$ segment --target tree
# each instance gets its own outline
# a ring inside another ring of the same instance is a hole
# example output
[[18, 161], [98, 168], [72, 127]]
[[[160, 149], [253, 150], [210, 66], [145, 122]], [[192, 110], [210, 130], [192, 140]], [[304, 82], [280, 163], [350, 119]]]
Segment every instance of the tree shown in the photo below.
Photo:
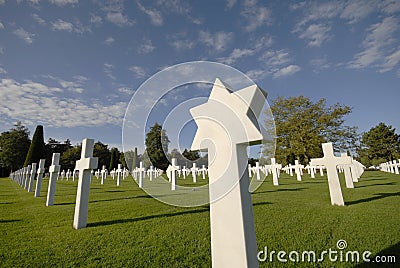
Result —
[[185, 149], [182, 154], [185, 158], [191, 161], [195, 161], [200, 158], [200, 156], [198, 152], [199, 151], [193, 151]]
[[124, 168], [128, 168], [127, 163], [125, 159], [125, 155], [124, 153], [120, 153], [119, 160], [119, 161], [122, 165]]
[[[357, 138], [356, 129], [344, 125], [344, 116], [351, 112], [351, 107], [336, 104], [332, 106], [327, 106], [325, 98], [314, 103], [308, 97], [300, 96], [287, 98], [279, 97], [272, 101], [271, 109], [274, 116], [276, 129], [276, 151], [275, 156], [277, 161], [285, 165], [289, 163], [293, 163], [296, 158], [303, 164], [307, 164], [311, 158], [322, 157], [322, 152], [321, 143], [328, 142], [333, 142], [335, 148], [340, 150], [347, 149], [353, 138]], [[264, 151], [265, 156], [268, 153]]]
[[45, 145], [44, 140], [43, 127], [42, 125], [38, 125], [35, 130], [28, 152], [25, 159], [24, 166], [28, 166], [32, 163], [38, 163], [41, 158], [42, 160], [45, 156]]
[[2, 168], [7, 170], [7, 172], [11, 170], [16, 170], [22, 168], [31, 143], [29, 136], [29, 130], [18, 121], [10, 131], [3, 132], [0, 136], [0, 164]]
[[98, 157], [98, 167], [101, 169], [103, 165], [108, 166], [110, 162], [111, 154], [109, 148], [108, 150], [108, 145], [104, 144], [99, 141], [94, 144], [93, 155], [93, 157]]
[[53, 153], [60, 153], [60, 155], [61, 155], [69, 149], [73, 147], [71, 144], [70, 140], [68, 139], [62, 143], [53, 138], [49, 138], [47, 143], [45, 145], [45, 160], [46, 158], [45, 166], [48, 167], [51, 165], [52, 157]]
[[166, 134], [166, 131], [162, 129], [162, 127], [156, 122], [153, 127], [151, 127], [149, 132], [146, 135], [145, 146], [146, 144], [146, 151], [149, 158], [154, 167], [156, 167], [165, 171], [168, 168], [169, 162], [166, 156], [168, 149], [169, 140]]
[[110, 163], [109, 168], [110, 171], [114, 169], [115, 168], [117, 168], [119, 162], [120, 154], [119, 150], [116, 148], [112, 148], [111, 151]]
[[380, 163], [396, 159], [400, 157], [400, 136], [396, 133], [394, 128], [383, 123], [379, 123], [377, 126], [373, 127], [367, 132], [363, 133], [360, 146], [357, 151], [359, 155], [361, 161], [364, 165], [368, 166], [373, 165], [377, 165]]
[[60, 162], [61, 170], [63, 170], [67, 171], [68, 169], [73, 170], [75, 169], [76, 163], [81, 157], [81, 144], [79, 144], [74, 147], [68, 149], [60, 155]]

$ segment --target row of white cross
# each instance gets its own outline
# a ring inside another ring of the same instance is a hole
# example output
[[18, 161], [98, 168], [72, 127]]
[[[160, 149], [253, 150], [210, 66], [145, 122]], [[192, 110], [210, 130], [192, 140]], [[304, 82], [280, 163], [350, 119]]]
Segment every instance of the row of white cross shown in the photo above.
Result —
[[395, 174], [399, 174], [400, 166], [400, 158], [397, 163], [396, 160], [389, 161], [384, 163], [382, 163], [379, 165], [379, 169], [382, 171], [391, 173]]
[[12, 179], [29, 192], [33, 192], [33, 188], [35, 179], [36, 177], [36, 186], [34, 195], [35, 197], [39, 197], [42, 183], [42, 179], [44, 174], [45, 169], [44, 168], [45, 163], [45, 159], [40, 159], [39, 163], [39, 167], [37, 169], [37, 163], [33, 163], [30, 165], [14, 172], [13, 171], [10, 175], [11, 180]]

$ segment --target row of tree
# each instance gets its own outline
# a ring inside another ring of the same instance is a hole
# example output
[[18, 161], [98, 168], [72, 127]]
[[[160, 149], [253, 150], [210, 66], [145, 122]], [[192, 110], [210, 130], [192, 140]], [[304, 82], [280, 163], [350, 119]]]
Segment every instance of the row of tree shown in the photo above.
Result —
[[[303, 164], [307, 164], [311, 158], [323, 157], [321, 143], [328, 142], [333, 142], [336, 151], [349, 153], [366, 166], [376, 165], [380, 163], [400, 158], [400, 137], [392, 126], [381, 123], [361, 135], [357, 134], [357, 128], [344, 125], [344, 117], [352, 112], [350, 107], [337, 104], [328, 107], [325, 98], [315, 102], [304, 96], [285, 98], [279, 97], [271, 102], [271, 110], [274, 118], [267, 116], [265, 124], [267, 132], [276, 143], [270, 143], [263, 147], [264, 156], [259, 162], [269, 163], [268, 158], [275, 156], [278, 162], [287, 165], [297, 159]], [[11, 170], [16, 170], [31, 163], [37, 163], [42, 158], [46, 159], [46, 167], [50, 166], [53, 153], [61, 153], [60, 164], [64, 170], [74, 170], [76, 160], [80, 159], [81, 149], [81, 144], [73, 146], [69, 140], [61, 142], [51, 138], [45, 144], [42, 126], [37, 126], [31, 142], [28, 129], [19, 122], [13, 128], [0, 134], [0, 166], [3, 177]], [[107, 144], [97, 141], [94, 146], [93, 155], [99, 158], [99, 169], [103, 166], [110, 170], [114, 169], [120, 163], [127, 168], [137, 167], [141, 160], [147, 168], [151, 165], [161, 169], [166, 170], [170, 162], [168, 159], [177, 158], [178, 165], [190, 167], [193, 160], [199, 165], [207, 165], [208, 161], [207, 156], [186, 149], [182, 154], [175, 148], [169, 154], [168, 147], [169, 141], [166, 131], [156, 122], [146, 135], [146, 151], [142, 154], [138, 154], [137, 149], [123, 153], [116, 148], [109, 148]], [[249, 160], [253, 165], [256, 159]]]

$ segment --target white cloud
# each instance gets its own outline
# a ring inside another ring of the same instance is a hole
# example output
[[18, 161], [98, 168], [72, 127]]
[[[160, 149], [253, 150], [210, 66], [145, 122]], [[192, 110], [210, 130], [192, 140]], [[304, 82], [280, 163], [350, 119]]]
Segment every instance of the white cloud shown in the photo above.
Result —
[[32, 14], [33, 19], [39, 24], [42, 25], [46, 25], [46, 21], [37, 14]]
[[128, 87], [121, 87], [117, 89], [119, 90], [118, 91], [125, 94], [130, 95], [132, 95], [134, 92], [134, 90]]
[[127, 103], [123, 102], [113, 103], [107, 105], [102, 102], [91, 99], [86, 103], [84, 99], [66, 98], [61, 96], [62, 89], [31, 81], [27, 81], [20, 83], [12, 79], [0, 79], [0, 115], [14, 121], [21, 121], [27, 125], [35, 125], [40, 123], [49, 127], [57, 127], [100, 126], [108, 124], [121, 126]]
[[7, 1], [3, 0], [0, 0], [0, 5], [6, 4], [4, 3]]
[[294, 74], [301, 70], [301, 68], [299, 66], [295, 65], [290, 65], [283, 68], [282, 68], [273, 74], [273, 78], [278, 78]]
[[4, 29], [4, 26], [2, 22], [0, 22], [0, 29]]
[[145, 69], [139, 66], [132, 66], [128, 68], [132, 73], [133, 71], [134, 76], [137, 78], [141, 78], [146, 77], [147, 74], [146, 73]]
[[400, 61], [400, 46], [396, 51], [389, 55], [385, 57], [383, 64], [381, 65], [382, 69], [381, 68], [380, 72], [385, 72], [393, 69]]
[[104, 63], [104, 70], [103, 68], [105, 75], [106, 73], [106, 76], [113, 80], [116, 80], [116, 78], [113, 74], [112, 69], [116, 68], [114, 66], [114, 65], [108, 63]]
[[268, 9], [266, 7], [260, 6], [257, 5], [257, 1], [253, 0], [245, 0], [244, 3], [244, 7], [241, 13], [241, 14], [247, 21], [247, 25], [244, 27], [246, 31], [250, 32], [255, 30], [261, 26], [268, 24], [271, 22], [271, 18], [272, 12]]
[[399, 12], [400, 12], [400, 1], [396, 0], [386, 0], [381, 2], [383, 6], [383, 11], [389, 14], [393, 14]]
[[309, 46], [313, 46], [320, 47], [322, 43], [330, 39], [329, 30], [330, 32], [331, 28], [322, 24], [312, 24], [308, 26], [306, 30], [301, 32], [302, 33], [298, 36], [302, 39], [304, 39], [309, 40], [308, 44]]
[[400, 69], [398, 69], [397, 72], [397, 77], [400, 78]]
[[255, 54], [256, 52], [256, 50], [247, 48], [243, 49], [235, 48], [228, 57], [222, 58], [219, 60], [222, 62], [229, 65], [234, 63], [235, 62], [239, 59], [243, 57], [251, 56]]
[[4, 68], [0, 67], [0, 75], [3, 74], [7, 74], [7, 72]]
[[193, 40], [188, 38], [185, 32], [180, 32], [182, 33], [177, 33], [170, 35], [167, 36], [167, 40], [168, 44], [178, 50], [192, 49], [196, 44]]
[[268, 50], [262, 55], [261, 60], [268, 66], [272, 68], [276, 68], [276, 67], [289, 63], [291, 60], [289, 53], [285, 50], [277, 50], [279, 51], [272, 50]]
[[126, 15], [124, 15], [120, 12], [108, 12], [106, 16], [107, 20], [121, 27], [125, 26], [129, 26], [133, 25], [134, 21], [130, 20]]
[[314, 72], [319, 72], [319, 71], [327, 69], [331, 67], [331, 66], [328, 61], [326, 54], [324, 57], [316, 58], [315, 58], [311, 60], [310, 59], [310, 63], [314, 68], [315, 69]]
[[340, 17], [348, 20], [350, 24], [351, 23], [354, 23], [366, 17], [377, 9], [381, 0], [351, 0], [353, 1], [349, 1], [344, 7], [344, 10], [341, 12]]
[[94, 24], [98, 26], [102, 24], [102, 18], [100, 16], [93, 14], [91, 14], [90, 19], [90, 23]]
[[27, 43], [30, 44], [33, 42], [33, 36], [34, 38], [35, 34], [30, 33], [26, 31], [22, 28], [21, 27], [18, 29], [13, 31], [14, 34], [21, 39]]
[[143, 13], [147, 14], [150, 18], [151, 23], [156, 26], [160, 26], [163, 25], [163, 18], [161, 14], [162, 13], [155, 9], [147, 9], [138, 1], [137, 0], [137, 4], [139, 8]]
[[226, 3], [226, 8], [229, 9], [230, 9], [236, 4], [237, 0], [227, 0]]
[[253, 80], [257, 80], [262, 79], [269, 75], [271, 73], [268, 70], [264, 69], [253, 69], [246, 72], [246, 75]]
[[74, 4], [78, 3], [78, 0], [49, 0], [50, 3], [60, 6], [62, 6], [70, 4]]
[[54, 30], [61, 31], [65, 31], [72, 32], [74, 29], [74, 27], [72, 23], [64, 21], [65, 20], [57, 19], [57, 21], [51, 23], [52, 25], [52, 29]]
[[364, 41], [362, 45], [364, 50], [358, 53], [354, 56], [354, 60], [349, 63], [347, 67], [356, 69], [363, 68], [373, 65], [377, 65], [387, 56], [388, 52], [388, 47], [393, 44], [395, 40], [393, 36], [399, 27], [399, 20], [394, 17], [385, 17], [382, 22], [374, 24], [367, 29], [368, 34]]
[[199, 36], [199, 41], [210, 47], [218, 52], [225, 50], [230, 42], [232, 41], [233, 37], [233, 33], [231, 32], [217, 32], [213, 34], [209, 32], [205, 31], [200, 31]]
[[141, 45], [138, 47], [137, 52], [140, 54], [147, 54], [151, 52], [155, 49], [155, 47], [149, 39], [144, 39]]
[[107, 39], [103, 42], [107, 45], [110, 45], [114, 43], [115, 41], [116, 40], [112, 37], [110, 37], [106, 38]]

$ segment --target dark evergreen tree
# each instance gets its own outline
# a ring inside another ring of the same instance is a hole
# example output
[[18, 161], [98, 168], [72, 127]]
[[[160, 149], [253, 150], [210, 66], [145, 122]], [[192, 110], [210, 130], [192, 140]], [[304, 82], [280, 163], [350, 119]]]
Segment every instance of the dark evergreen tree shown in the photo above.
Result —
[[39, 125], [38, 125], [34, 133], [31, 144], [24, 163], [24, 166], [30, 165], [32, 163], [38, 163], [41, 158], [42, 160], [45, 156], [45, 147], [43, 130], [43, 126]]

